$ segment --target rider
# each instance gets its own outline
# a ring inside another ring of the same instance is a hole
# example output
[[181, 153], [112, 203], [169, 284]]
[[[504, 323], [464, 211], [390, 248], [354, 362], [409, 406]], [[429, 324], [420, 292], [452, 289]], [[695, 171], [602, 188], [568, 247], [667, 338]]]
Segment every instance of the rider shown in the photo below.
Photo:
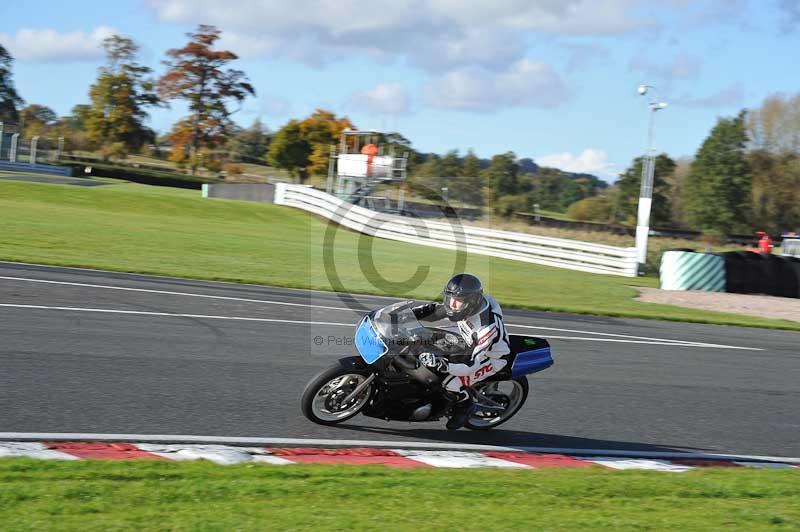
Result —
[[464, 356], [466, 363], [454, 363], [430, 353], [424, 353], [419, 357], [422, 364], [450, 375], [443, 382], [443, 388], [458, 395], [452, 413], [447, 425], [448, 430], [456, 430], [464, 425], [468, 417], [473, 411], [473, 398], [466, 388], [473, 385], [502, 370], [508, 364], [504, 356], [510, 353], [507, 335], [503, 322], [502, 310], [493, 297], [484, 294], [481, 281], [474, 275], [463, 273], [452, 277], [445, 286], [443, 304], [431, 303], [413, 308], [416, 319], [447, 319], [455, 323], [467, 346]]

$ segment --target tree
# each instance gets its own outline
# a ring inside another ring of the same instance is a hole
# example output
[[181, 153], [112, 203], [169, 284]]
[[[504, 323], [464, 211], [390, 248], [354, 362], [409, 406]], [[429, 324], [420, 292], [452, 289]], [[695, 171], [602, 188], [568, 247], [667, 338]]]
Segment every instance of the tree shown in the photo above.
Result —
[[227, 149], [232, 153], [234, 158], [238, 158], [247, 162], [252, 162], [263, 159], [266, 155], [270, 140], [269, 130], [263, 125], [260, 119], [256, 119], [250, 127], [245, 129], [238, 129], [235, 134], [231, 137], [227, 145]]
[[581, 221], [590, 221], [604, 223], [609, 223], [613, 221], [615, 208], [615, 198], [611, 195], [601, 195], [582, 199], [570, 205], [566, 213], [569, 218]]
[[458, 198], [465, 203], [477, 206], [482, 206], [484, 202], [483, 190], [485, 183], [481, 175], [480, 159], [475, 155], [474, 151], [469, 150], [462, 163], [461, 174], [457, 181]]
[[106, 64], [100, 68], [97, 80], [90, 88], [89, 94], [91, 103], [86, 113], [86, 127], [89, 139], [93, 143], [102, 147], [103, 152], [106, 156], [111, 154], [123, 157], [129, 153], [139, 151], [145, 143], [154, 142], [155, 133], [143, 123], [149, 117], [145, 109], [149, 106], [159, 105], [160, 101], [154, 89], [154, 81], [149, 77], [152, 72], [150, 68], [135, 62], [139, 47], [132, 39], [118, 35], [114, 35], [103, 40], [102, 44], [106, 55]]
[[759, 108], [749, 111], [747, 115], [747, 126], [749, 141], [747, 158], [752, 177], [753, 197], [753, 219], [758, 221], [758, 228], [772, 233], [796, 229], [800, 215], [800, 94], [791, 97], [777, 94], [766, 98]]
[[413, 191], [427, 199], [438, 201], [442, 201], [442, 187], [446, 186], [442, 178], [443, 174], [442, 158], [435, 154], [429, 154], [424, 162], [417, 165], [409, 181], [409, 185]]
[[87, 104], [78, 104], [73, 107], [68, 115], [59, 118], [50, 130], [52, 136], [63, 137], [65, 142], [64, 149], [68, 152], [79, 150], [88, 151], [94, 148], [88, 137], [87, 127], [91, 106]]
[[765, 150], [753, 150], [747, 154], [748, 165], [751, 171], [753, 186], [753, 220], [757, 221], [757, 228], [774, 234], [789, 230], [797, 230], [800, 220], [800, 154], [788, 152], [775, 155]]
[[186, 35], [191, 39], [184, 47], [167, 51], [168, 59], [164, 62], [168, 71], [158, 80], [158, 95], [166, 101], [180, 99], [188, 101], [191, 115], [179, 122], [173, 130], [173, 144], [179, 144], [178, 152], [185, 158], [199, 152], [200, 148], [211, 149], [223, 143], [232, 123], [230, 117], [232, 113], [228, 108], [228, 101], [242, 102], [248, 95], [255, 95], [255, 91], [242, 71], [224, 68], [227, 64], [239, 58], [233, 52], [211, 49], [222, 34], [215, 26], [199, 25], [195, 31]]
[[687, 217], [693, 225], [709, 235], [720, 237], [735, 230], [749, 231], [750, 205], [752, 190], [751, 179], [745, 155], [745, 145], [747, 138], [744, 123], [746, 112], [742, 111], [736, 118], [720, 118], [698, 151], [686, 179], [684, 197]]
[[747, 112], [747, 119], [748, 147], [753, 150], [762, 150], [772, 154], [800, 153], [800, 94], [790, 97], [778, 94], [767, 97], [759, 108]]
[[276, 133], [270, 144], [267, 155], [267, 162], [272, 166], [285, 169], [302, 183], [308, 178], [309, 157], [312, 151], [310, 143], [303, 137], [299, 121], [291, 120]]
[[467, 153], [467, 154], [464, 158], [461, 171], [461, 175], [465, 177], [476, 177], [480, 174], [481, 170], [481, 165], [480, 160], [471, 148]]
[[671, 211], [671, 227], [682, 228], [688, 227], [685, 213], [684, 200], [685, 195], [684, 190], [686, 179], [690, 170], [692, 160], [686, 156], [675, 160], [675, 169], [666, 179], [669, 188], [669, 192]]
[[521, 173], [537, 173], [540, 167], [530, 158], [522, 158], [517, 161], [519, 168]]
[[13, 58], [0, 43], [0, 121], [5, 122], [15, 123], [19, 121], [18, 108], [24, 104], [24, 100], [18, 95], [13, 82], [11, 70], [13, 63]]
[[441, 175], [448, 180], [461, 175], [462, 171], [462, 164], [459, 155], [458, 150], [452, 150], [447, 152], [441, 160]]
[[301, 135], [309, 144], [311, 148], [311, 153], [309, 157], [308, 173], [314, 175], [321, 175], [327, 172], [330, 155], [330, 148], [332, 144], [338, 144], [342, 132], [346, 129], [356, 129], [347, 117], [338, 118], [333, 112], [322, 109], [316, 109], [311, 115], [299, 123]]
[[51, 109], [43, 105], [35, 104], [30, 104], [23, 108], [19, 113], [19, 123], [21, 132], [23, 137], [41, 136], [46, 135], [50, 127], [55, 124], [58, 118], [57, 114]]
[[[670, 225], [672, 220], [670, 194], [670, 187], [667, 180], [675, 170], [676, 164], [668, 155], [661, 153], [655, 159], [655, 165], [653, 183], [651, 219], [650, 226], [663, 227]], [[632, 226], [637, 223], [638, 205], [642, 178], [643, 158], [638, 156], [626, 171], [620, 177], [616, 184], [619, 189], [619, 200], [617, 212], [621, 222]]]
[[505, 153], [493, 156], [489, 167], [483, 171], [484, 177], [489, 183], [494, 190], [497, 197], [517, 194], [519, 186], [518, 179], [518, 166], [516, 163], [516, 155], [512, 152]]

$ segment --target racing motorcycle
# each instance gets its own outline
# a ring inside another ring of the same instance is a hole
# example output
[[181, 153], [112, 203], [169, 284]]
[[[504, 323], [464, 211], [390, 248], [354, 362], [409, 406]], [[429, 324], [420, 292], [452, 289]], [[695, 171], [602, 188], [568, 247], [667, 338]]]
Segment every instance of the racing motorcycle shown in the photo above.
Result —
[[[360, 356], [345, 357], [310, 381], [303, 394], [301, 404], [303, 414], [313, 422], [324, 425], [335, 425], [360, 414], [379, 419], [417, 422], [434, 421], [451, 415], [457, 396], [440, 385], [445, 375], [420, 363], [420, 356], [438, 356], [454, 362], [463, 362], [464, 353], [470, 351], [464, 338], [450, 321], [420, 322], [413, 312], [413, 300], [393, 304], [371, 312], [361, 319], [355, 331], [354, 342]], [[519, 335], [507, 335], [511, 350], [506, 368], [466, 389], [473, 397], [475, 408], [465, 424], [468, 429], [485, 430], [496, 427], [512, 418], [525, 403], [529, 390], [527, 375], [547, 369], [553, 364], [549, 343], [541, 338]]]

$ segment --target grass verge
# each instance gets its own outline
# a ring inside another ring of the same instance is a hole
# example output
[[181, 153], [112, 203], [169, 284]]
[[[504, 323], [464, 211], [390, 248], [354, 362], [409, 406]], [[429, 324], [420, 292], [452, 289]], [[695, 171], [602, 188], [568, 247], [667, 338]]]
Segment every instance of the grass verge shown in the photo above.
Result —
[[290, 208], [246, 202], [202, 199], [196, 191], [126, 184], [87, 188], [61, 185], [0, 181], [0, 259], [5, 260], [291, 287], [403, 296], [421, 299], [437, 298], [444, 281], [457, 269], [476, 272], [505, 306], [551, 311], [676, 320], [800, 330], [798, 323], [638, 302], [633, 299], [637, 291], [629, 285], [656, 286], [657, 279], [633, 279], [584, 273], [480, 256], [470, 256], [459, 266], [455, 252], [368, 237], [341, 228], [326, 239], [328, 224], [324, 220]]
[[219, 466], [205, 462], [177, 463], [144, 461], [126, 462], [68, 462], [4, 459], [0, 461], [0, 521], [6, 530], [322, 530], [444, 530], [639, 530], [796, 529], [800, 524], [800, 471], [714, 469], [675, 474], [661, 472], [551, 469], [529, 470], [400, 470], [379, 466], [255, 465]]

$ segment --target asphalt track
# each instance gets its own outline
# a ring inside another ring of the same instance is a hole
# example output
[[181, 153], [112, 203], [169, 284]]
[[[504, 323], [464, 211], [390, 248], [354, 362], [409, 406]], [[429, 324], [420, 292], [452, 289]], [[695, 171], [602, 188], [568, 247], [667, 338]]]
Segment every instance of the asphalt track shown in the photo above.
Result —
[[[442, 423], [389, 423], [359, 416], [339, 427], [321, 427], [308, 422], [299, 412], [299, 398], [306, 381], [341, 356], [354, 354], [348, 343], [358, 316], [338, 294], [7, 263], [0, 263], [0, 432], [46, 432], [140, 434], [190, 434], [222, 436], [380, 440], [669, 452], [684, 451], [800, 456], [800, 333], [758, 329], [507, 310], [508, 330], [550, 338], [557, 365], [531, 378], [531, 396], [522, 411], [510, 422], [493, 432], [445, 431]], [[353, 299], [366, 307], [384, 306], [390, 300], [360, 295]]]

